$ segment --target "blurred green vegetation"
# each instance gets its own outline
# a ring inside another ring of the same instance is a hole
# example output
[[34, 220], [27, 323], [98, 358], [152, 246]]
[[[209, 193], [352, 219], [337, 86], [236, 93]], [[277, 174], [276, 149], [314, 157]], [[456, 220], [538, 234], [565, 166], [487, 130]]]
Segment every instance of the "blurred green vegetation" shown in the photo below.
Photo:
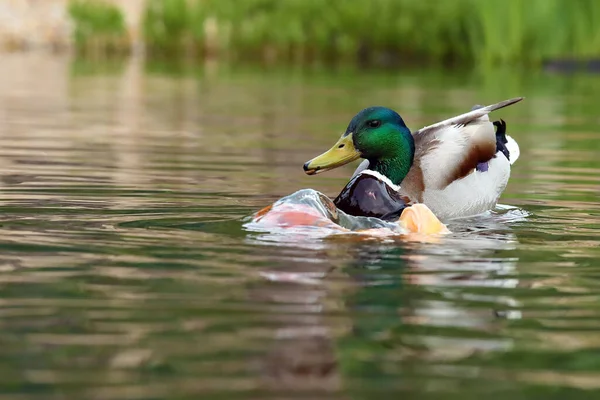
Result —
[[109, 54], [127, 52], [130, 48], [130, 44], [124, 16], [120, 9], [116, 6], [100, 0], [72, 0], [69, 4], [69, 13], [74, 23], [74, 29], [73, 33], [75, 45], [78, 51], [85, 53], [102, 54]]
[[600, 2], [593, 0], [580, 0], [569, 2], [558, 0], [459, 0], [442, 2], [433, 0], [202, 0], [150, 0], [144, 22], [145, 39], [154, 55], [186, 47], [198, 53], [220, 50], [241, 57], [290, 59], [295, 61], [311, 59], [352, 60], [367, 62], [405, 61], [472, 62], [480, 64], [537, 64], [547, 59], [562, 58], [588, 58], [600, 55]]
[[[143, 39], [151, 56], [203, 57], [217, 54], [221, 57], [302, 62], [307, 61], [348, 61], [369, 64], [432, 62], [449, 64], [473, 63], [479, 65], [506, 64], [537, 65], [547, 60], [560, 59], [588, 59], [600, 56], [600, 0], [578, 0], [569, 2], [562, 0], [460, 0], [449, 1], [419, 0], [148, 0], [142, 22]], [[108, 6], [92, 6], [90, 2], [77, 1], [74, 10], [86, 9], [87, 12], [72, 12], [77, 25], [76, 34], [78, 43], [84, 42], [96, 33], [102, 35], [114, 29], [119, 36], [123, 34], [122, 18], [107, 18]]]

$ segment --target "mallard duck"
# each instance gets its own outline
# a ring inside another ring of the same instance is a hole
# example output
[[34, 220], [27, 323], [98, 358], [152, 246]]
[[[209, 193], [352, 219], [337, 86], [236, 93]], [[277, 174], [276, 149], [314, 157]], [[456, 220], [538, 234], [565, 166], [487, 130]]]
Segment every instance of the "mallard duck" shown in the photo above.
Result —
[[439, 219], [445, 220], [476, 215], [494, 208], [509, 179], [511, 166], [520, 154], [517, 143], [506, 134], [506, 123], [502, 120], [491, 122], [488, 116], [490, 112], [522, 101], [522, 96], [487, 106], [475, 106], [471, 111], [423, 128], [412, 134], [400, 115], [391, 109], [383, 107], [370, 107], [361, 111], [352, 119], [343, 135], [330, 150], [304, 164], [304, 171], [310, 175], [333, 169], [360, 158], [365, 159], [355, 171], [351, 180], [334, 202], [343, 211], [355, 215], [397, 216], [399, 211], [411, 204], [422, 203], [428, 206]]

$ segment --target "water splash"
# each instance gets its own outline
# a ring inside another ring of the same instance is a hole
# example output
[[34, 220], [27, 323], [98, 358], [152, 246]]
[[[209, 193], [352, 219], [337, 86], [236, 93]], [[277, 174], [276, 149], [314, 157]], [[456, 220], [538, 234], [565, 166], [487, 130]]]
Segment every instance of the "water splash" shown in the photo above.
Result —
[[303, 189], [280, 199], [271, 205], [254, 214], [244, 226], [248, 231], [290, 235], [304, 234], [313, 238], [321, 238], [336, 234], [365, 234], [383, 236], [407, 234], [408, 230], [399, 223], [385, 221], [373, 217], [351, 216], [336, 208], [331, 199], [322, 193], [312, 189]]

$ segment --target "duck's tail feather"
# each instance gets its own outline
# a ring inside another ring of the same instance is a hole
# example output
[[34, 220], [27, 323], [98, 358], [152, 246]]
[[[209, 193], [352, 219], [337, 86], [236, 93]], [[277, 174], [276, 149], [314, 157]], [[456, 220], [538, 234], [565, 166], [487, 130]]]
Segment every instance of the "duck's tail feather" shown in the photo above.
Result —
[[506, 121], [502, 120], [492, 122], [496, 129], [496, 152], [502, 152], [509, 161], [511, 165], [519, 158], [520, 152], [519, 147], [517, 143], [513, 138], [506, 134]]

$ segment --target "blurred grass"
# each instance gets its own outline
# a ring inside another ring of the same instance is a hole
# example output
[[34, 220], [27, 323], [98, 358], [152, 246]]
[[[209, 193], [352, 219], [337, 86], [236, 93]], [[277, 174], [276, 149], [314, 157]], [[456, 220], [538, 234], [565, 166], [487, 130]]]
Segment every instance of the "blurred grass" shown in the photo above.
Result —
[[[348, 61], [369, 64], [379, 64], [425, 62], [489, 65], [536, 65], [551, 59], [586, 59], [600, 57], [600, 0], [459, 0], [447, 1], [425, 0], [148, 0], [142, 20], [143, 39], [150, 56], [203, 57], [217, 54], [223, 57], [287, 61]], [[113, 25], [100, 23], [95, 30], [79, 28], [82, 13], [72, 13], [76, 22], [78, 43], [89, 40], [91, 30], [105, 36], [112, 26], [122, 34], [122, 26], [116, 20]], [[100, 8], [94, 12], [107, 13]]]
[[74, 0], [69, 3], [69, 14], [74, 23], [73, 37], [76, 48], [79, 52], [97, 54], [107, 54], [122, 53], [130, 50], [130, 43], [124, 16], [120, 9], [114, 5], [101, 0]]

